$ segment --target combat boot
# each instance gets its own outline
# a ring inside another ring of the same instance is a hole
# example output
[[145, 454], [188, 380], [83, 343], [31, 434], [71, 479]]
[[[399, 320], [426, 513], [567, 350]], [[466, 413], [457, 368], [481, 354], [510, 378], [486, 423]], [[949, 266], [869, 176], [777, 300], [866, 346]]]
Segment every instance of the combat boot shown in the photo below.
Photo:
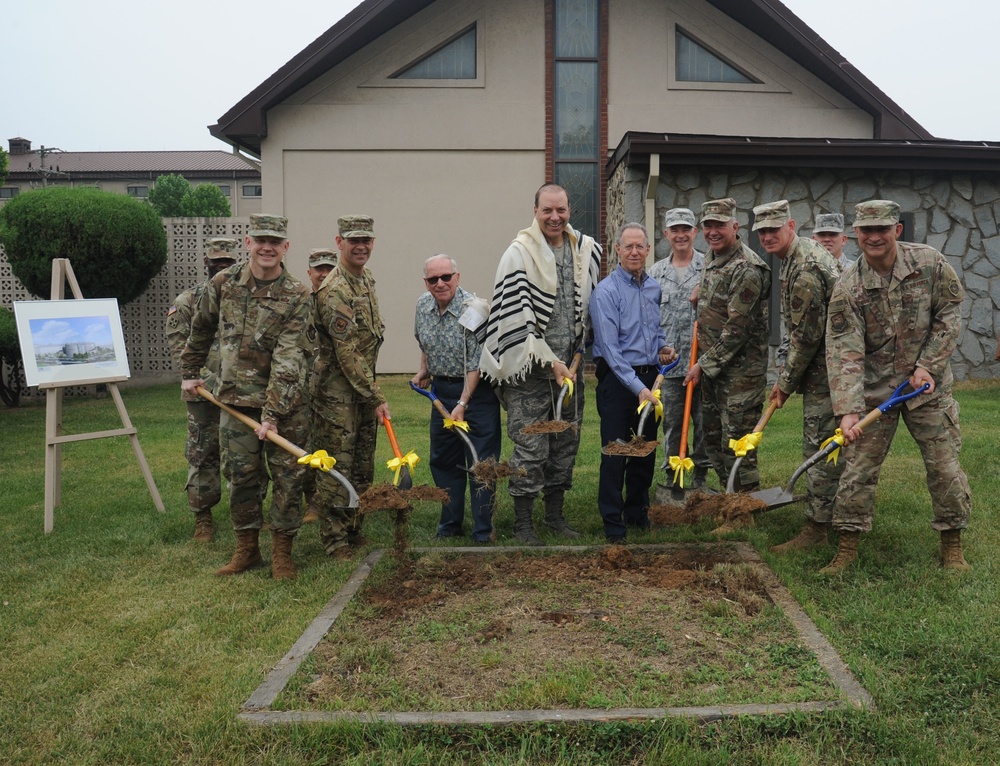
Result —
[[819, 570], [819, 574], [830, 576], [838, 574], [857, 559], [858, 551], [858, 547], [860, 540], [860, 532], [848, 532], [846, 531], [839, 534], [839, 543], [837, 553], [831, 562], [825, 567]]
[[193, 540], [201, 542], [211, 542], [214, 538], [214, 524], [211, 510], [195, 511], [195, 526]]
[[249, 570], [258, 568], [264, 565], [259, 549], [259, 529], [249, 529], [237, 531], [237, 547], [231, 559], [226, 565], [215, 572], [215, 576], [226, 576], [238, 574]]
[[971, 567], [964, 558], [961, 546], [961, 529], [941, 530], [941, 555], [943, 568], [960, 571], [970, 571]]
[[296, 569], [291, 555], [293, 540], [293, 536], [277, 531], [272, 531], [272, 575], [274, 579], [291, 580], [296, 578]]
[[527, 546], [540, 546], [545, 545], [537, 535], [533, 523], [534, 497], [514, 496], [513, 500], [514, 506], [514, 537]]
[[703, 491], [707, 489], [707, 484], [708, 468], [696, 466], [693, 473], [691, 486], [684, 489], [699, 490]]
[[544, 524], [555, 533], [570, 538], [581, 538], [581, 533], [569, 526], [564, 517], [564, 490], [554, 490], [544, 495]]
[[820, 523], [808, 518], [803, 528], [797, 536], [784, 543], [770, 548], [771, 553], [783, 553], [795, 550], [804, 550], [828, 542], [828, 530], [830, 525], [826, 523]]

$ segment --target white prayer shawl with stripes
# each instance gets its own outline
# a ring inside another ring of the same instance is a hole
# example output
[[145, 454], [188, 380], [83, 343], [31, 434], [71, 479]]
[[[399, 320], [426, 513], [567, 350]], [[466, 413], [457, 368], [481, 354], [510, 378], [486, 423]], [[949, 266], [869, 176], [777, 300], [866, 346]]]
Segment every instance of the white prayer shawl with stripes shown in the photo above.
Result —
[[[559, 360], [543, 339], [555, 303], [557, 280], [555, 257], [535, 219], [530, 228], [521, 231], [503, 255], [498, 266], [480, 365], [481, 372], [494, 382], [503, 384], [523, 379], [534, 364], [549, 366], [558, 360], [567, 363], [566, 359]], [[590, 237], [581, 234], [567, 225], [565, 231], [573, 257], [575, 294], [574, 299], [574, 326], [576, 339], [582, 342], [589, 330], [589, 303], [591, 293], [600, 277], [601, 247]]]

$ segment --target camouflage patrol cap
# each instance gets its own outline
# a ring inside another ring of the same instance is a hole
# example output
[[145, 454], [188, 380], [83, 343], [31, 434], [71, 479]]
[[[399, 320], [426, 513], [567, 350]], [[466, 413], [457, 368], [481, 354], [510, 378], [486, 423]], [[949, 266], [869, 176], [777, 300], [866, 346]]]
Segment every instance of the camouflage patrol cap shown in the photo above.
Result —
[[727, 222], [734, 219], [736, 214], [736, 201], [731, 198], [720, 199], [708, 201], [702, 204], [701, 211], [701, 223], [708, 221], [714, 221]]
[[860, 203], [855, 206], [854, 227], [871, 226], [888, 226], [898, 224], [900, 215], [900, 209], [898, 204], [889, 200], [872, 200]]
[[287, 217], [265, 214], [251, 214], [248, 235], [252, 237], [274, 237], [282, 239], [287, 239]]
[[832, 233], [844, 233], [844, 215], [837, 213], [819, 214], [816, 217], [816, 223], [813, 232], [815, 234], [833, 232]]
[[231, 238], [212, 238], [207, 241], [205, 255], [209, 259], [221, 259], [236, 260], [236, 250], [238, 246], [238, 240]]
[[695, 214], [690, 209], [684, 208], [674, 208], [667, 211], [664, 216], [664, 230], [676, 225], [685, 225], [694, 228], [697, 224]]
[[336, 266], [338, 261], [339, 256], [336, 251], [328, 249], [312, 249], [309, 254], [308, 261], [308, 265], [310, 268], [322, 265], [327, 265]]
[[340, 236], [345, 239], [354, 238], [374, 238], [373, 221], [373, 217], [362, 215], [349, 215], [338, 218], [338, 231]]
[[789, 204], [787, 200], [779, 200], [779, 201], [762, 204], [753, 208], [755, 220], [752, 230], [756, 231], [763, 228], [778, 228], [786, 224], [790, 219]]

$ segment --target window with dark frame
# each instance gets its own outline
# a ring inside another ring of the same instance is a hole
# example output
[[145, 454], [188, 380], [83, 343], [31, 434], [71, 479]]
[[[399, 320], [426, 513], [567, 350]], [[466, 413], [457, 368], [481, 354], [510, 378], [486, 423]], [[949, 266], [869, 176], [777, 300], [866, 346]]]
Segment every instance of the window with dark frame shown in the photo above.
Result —
[[724, 83], [735, 84], [753, 84], [761, 82], [750, 75], [678, 27], [675, 31], [676, 53], [675, 61], [677, 81], [688, 82]]
[[262, 197], [262, 185], [247, 184], [242, 185], [242, 195], [245, 197]]
[[227, 198], [231, 196], [231, 187], [228, 185], [218, 185], [218, 187], [222, 193]]
[[390, 79], [419, 79], [423, 80], [444, 79], [477, 79], [477, 31], [474, 24], [470, 29], [465, 30], [402, 70], [390, 76]]
[[16, 196], [19, 192], [19, 187], [0, 187], [0, 199], [11, 199]]
[[149, 187], [146, 185], [129, 185], [127, 188], [127, 194], [132, 197], [143, 199], [148, 197], [149, 191]]

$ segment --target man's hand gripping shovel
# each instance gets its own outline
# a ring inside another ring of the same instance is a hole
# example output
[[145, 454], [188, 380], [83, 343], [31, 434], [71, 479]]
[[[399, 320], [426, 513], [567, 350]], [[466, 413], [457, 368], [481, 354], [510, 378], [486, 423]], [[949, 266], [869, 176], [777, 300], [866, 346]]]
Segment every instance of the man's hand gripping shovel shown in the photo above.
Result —
[[[767, 504], [768, 508], [777, 508], [794, 502], [793, 487], [803, 473], [824, 458], [836, 462], [840, 447], [847, 441], [839, 427], [834, 434], [824, 442], [820, 449], [797, 468], [785, 489], [777, 487], [752, 493], [750, 496]], [[855, 427], [861, 431], [876, 421], [890, 409], [929, 390], [931, 385], [927, 383], [906, 395], [901, 392], [910, 384], [908, 379], [897, 387], [892, 396], [867, 414]]]
[[[321, 475], [328, 474], [339, 482], [347, 491], [349, 495], [348, 507], [355, 508], [359, 507], [359, 497], [354, 487], [345, 476], [332, 468], [336, 463], [335, 459], [322, 450], [310, 453], [281, 436], [273, 431], [267, 431], [266, 438], [282, 449], [297, 457], [299, 464], [307, 465], [320, 471]], [[261, 424], [243, 413], [218, 401], [209, 391], [202, 386], [198, 386], [195, 390], [200, 396], [239, 420], [256, 432], [261, 428]]]
[[637, 430], [632, 440], [628, 442], [618, 439], [602, 448], [602, 454], [615, 456], [636, 457], [646, 457], [656, 450], [658, 440], [647, 441], [642, 435], [649, 415], [651, 411], [655, 412], [656, 422], [661, 421], [663, 414], [663, 406], [660, 400], [661, 395], [661, 387], [665, 374], [675, 367], [679, 362], [679, 357], [669, 364], [660, 366], [658, 375], [649, 389], [657, 402], [651, 408], [649, 400], [645, 400], [639, 404], [637, 410], [640, 414]]
[[433, 386], [428, 390], [420, 388], [411, 381], [410, 386], [414, 391], [428, 398], [443, 419], [445, 428], [453, 431], [463, 440], [471, 458], [472, 469], [462, 466], [463, 470], [471, 473], [479, 461], [477, 452], [468, 434], [469, 426], [467, 421], [456, 421], [452, 419], [450, 414], [435, 392]]

